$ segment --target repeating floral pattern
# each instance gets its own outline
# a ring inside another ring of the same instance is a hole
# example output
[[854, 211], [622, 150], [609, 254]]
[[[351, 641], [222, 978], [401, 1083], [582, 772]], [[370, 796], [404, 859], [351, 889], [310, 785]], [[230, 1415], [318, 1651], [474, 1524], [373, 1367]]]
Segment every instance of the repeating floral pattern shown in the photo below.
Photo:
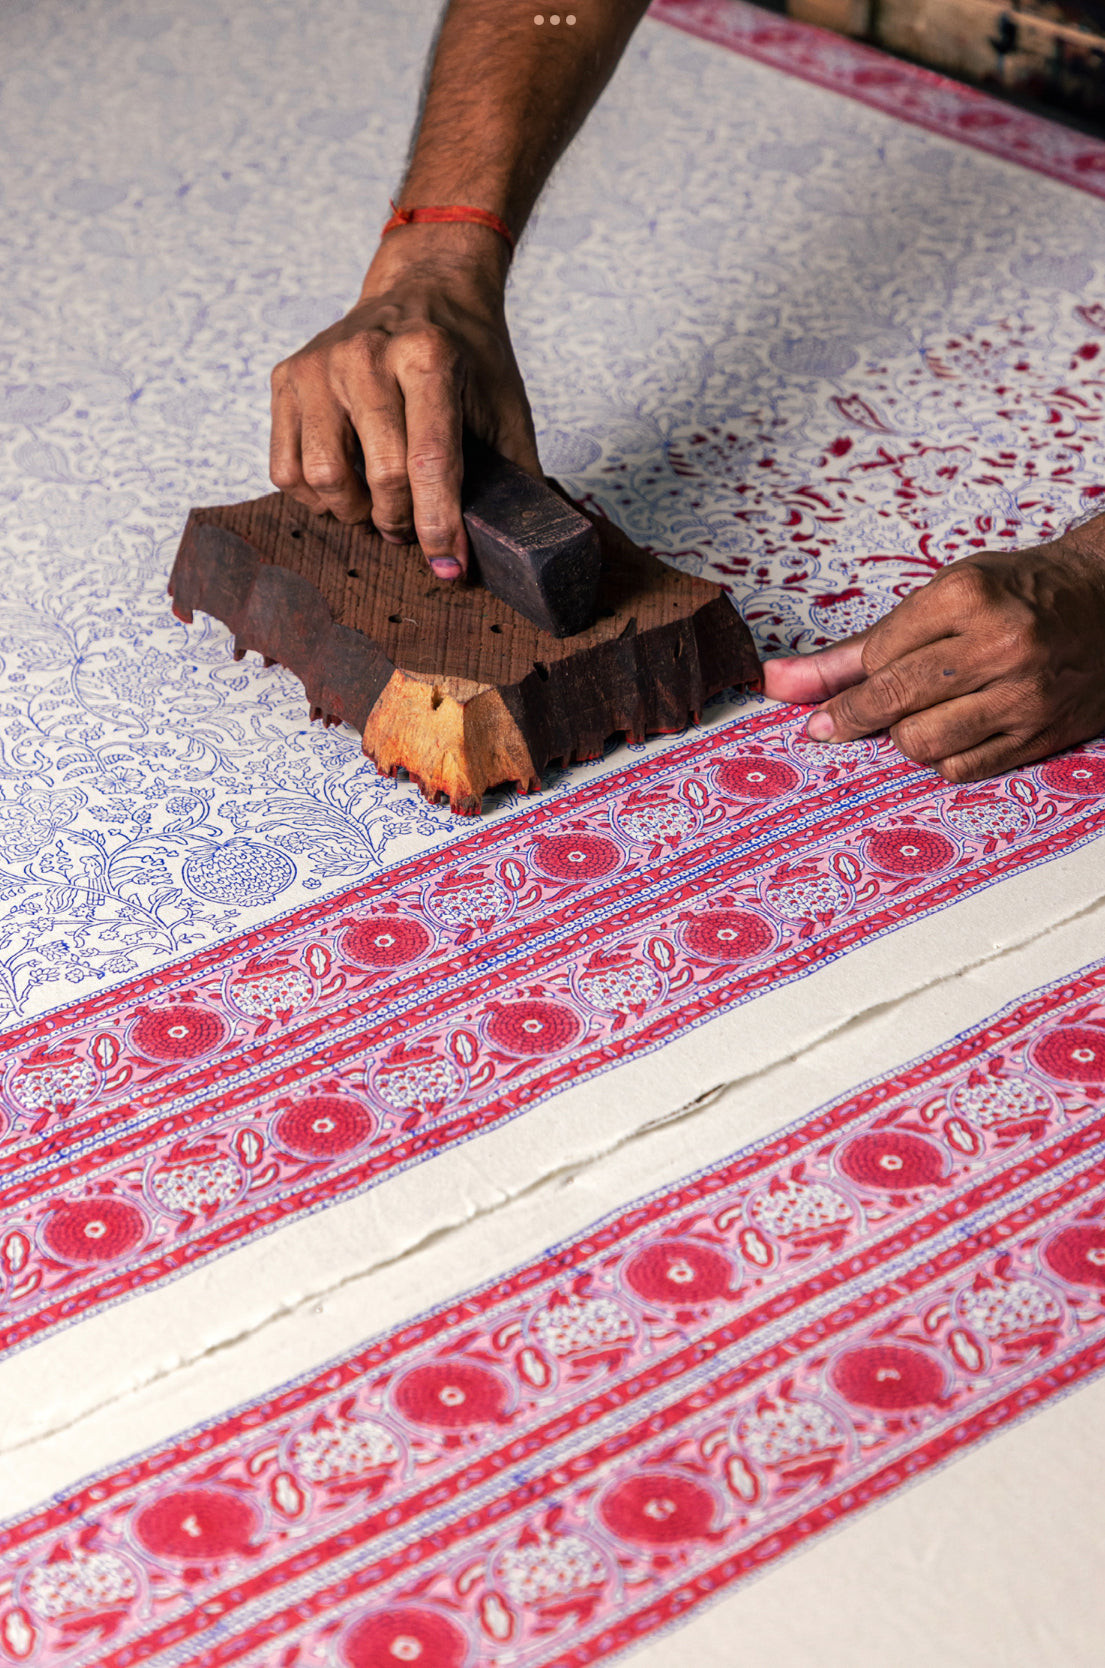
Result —
[[275, 1392], [81, 1485], [0, 1529], [0, 1556], [11, 1579], [0, 1635], [15, 1660], [221, 1664], [236, 1661], [365, 1668], [410, 1660], [441, 1668], [585, 1665], [641, 1640], [763, 1566], [1105, 1366], [1105, 962], [1008, 1008], [928, 1055], [704, 1172], [634, 1203], [539, 1258]]
[[[9, 1024], [188, 956], [467, 833], [408, 788], [376, 777], [350, 732], [311, 733], [295, 679], [233, 658], [221, 627], [173, 622], [163, 587], [187, 508], [265, 491], [267, 368], [351, 300], [399, 168], [437, 0], [373, 0], [369, 29], [362, 8], [253, 0], [221, 12], [191, 0], [170, 9], [107, 0], [93, 14], [46, 0], [6, 7], [3, 107], [5, 244], [0, 400], [0, 1010]], [[716, 0], [664, 0], [657, 13], [857, 96], [845, 101], [813, 85], [781, 101], [776, 71], [648, 22], [549, 195], [517, 263], [510, 313], [549, 468], [614, 512], [641, 541], [731, 583], [765, 647], [814, 643], [869, 621], [942, 562], [976, 545], [1028, 543], [1093, 508], [1105, 474], [1100, 422], [1101, 147], [882, 61], [882, 80], [855, 48]], [[1031, 187], [999, 157], [1020, 155], [1038, 169]], [[568, 794], [590, 775], [582, 768], [547, 785]], [[1046, 171], [1090, 188], [1077, 194], [1044, 178]]]
[[[1000, 878], [1058, 855], [1105, 830], [1105, 748], [1095, 745], [981, 787], [953, 788], [906, 762], [886, 739], [827, 749], [805, 740], [802, 719], [768, 713], [731, 723], [452, 847], [392, 868], [377, 882], [11, 1034], [0, 1052], [0, 1350], [12, 1350], [305, 1212], [335, 1203], [691, 1028]], [[834, 1191], [795, 1185], [765, 1196], [752, 1210], [766, 1232], [787, 1235], [840, 1227], [849, 1214]], [[559, 1326], [589, 1330], [601, 1317], [566, 1313]], [[978, 1117], [1003, 1119], [992, 1097]], [[1011, 1087], [1013, 1120], [1025, 1114]]]

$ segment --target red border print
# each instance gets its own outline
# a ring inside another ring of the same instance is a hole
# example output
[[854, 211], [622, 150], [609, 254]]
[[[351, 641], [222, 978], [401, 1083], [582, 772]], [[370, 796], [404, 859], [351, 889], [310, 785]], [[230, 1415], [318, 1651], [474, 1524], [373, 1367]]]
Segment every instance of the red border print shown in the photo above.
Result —
[[13, 1580], [0, 1628], [30, 1662], [58, 1661], [75, 1648], [101, 1668], [219, 1668], [271, 1650], [297, 1668], [398, 1661], [560, 1668], [600, 1661], [655, 1631], [1105, 1366], [1105, 1084], [1080, 1085], [1049, 1069], [1041, 1038], [1105, 1022], [1105, 962], [1014, 1005], [930, 1054], [704, 1172], [637, 1201], [539, 1258], [241, 1409], [77, 1487], [0, 1529], [0, 1559]]
[[1105, 142], [1001, 102], [980, 91], [837, 34], [761, 10], [740, 0], [652, 0], [649, 16], [797, 78], [825, 88], [906, 121], [1099, 196], [1105, 196]]
[[[888, 740], [817, 750], [792, 711], [775, 709], [703, 732], [666, 753], [480, 831], [448, 851], [428, 853], [347, 894], [308, 908], [202, 956], [28, 1024], [4, 1040], [0, 1075], [0, 1351], [20, 1348], [110, 1301], [140, 1291], [308, 1211], [336, 1203], [597, 1073], [639, 1056], [890, 931], [1105, 832], [1105, 745], [1099, 744], [1001, 780], [959, 790], [902, 758]], [[1066, 1082], [1097, 1082], [1093, 1024], [1081, 1018], [1040, 1037], [1041, 1065], [1063, 1056]], [[284, 1004], [248, 999], [260, 982]], [[786, 1201], [760, 1203], [768, 1217]]]

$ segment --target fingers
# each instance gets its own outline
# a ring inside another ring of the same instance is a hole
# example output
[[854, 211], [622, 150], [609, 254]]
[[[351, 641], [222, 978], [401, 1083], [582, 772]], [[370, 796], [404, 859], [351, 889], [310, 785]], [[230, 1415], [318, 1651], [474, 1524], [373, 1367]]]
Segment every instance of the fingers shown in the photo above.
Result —
[[866, 634], [861, 634], [814, 654], [769, 660], [764, 665], [765, 693], [771, 698], [797, 704], [811, 704], [826, 701], [865, 677], [862, 655]]
[[281, 365], [273, 374], [270, 476], [277, 488], [286, 491], [315, 513], [331, 512], [343, 521], [356, 522], [366, 520], [371, 512], [371, 499], [354, 461], [358, 450], [356, 436], [346, 415], [324, 388], [294, 384]]
[[967, 646], [963, 638], [947, 638], [889, 662], [838, 695], [810, 720], [809, 733], [816, 739], [851, 740], [893, 727], [913, 715], [950, 707], [956, 697], [972, 694], [990, 682], [991, 670], [977, 645]]

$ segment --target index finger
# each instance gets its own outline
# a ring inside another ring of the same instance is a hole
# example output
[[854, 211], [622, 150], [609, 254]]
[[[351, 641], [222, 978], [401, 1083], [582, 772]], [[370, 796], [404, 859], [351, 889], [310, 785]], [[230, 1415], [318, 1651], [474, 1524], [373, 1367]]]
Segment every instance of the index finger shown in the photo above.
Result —
[[952, 566], [904, 598], [867, 633], [863, 656], [865, 670], [869, 674], [913, 651], [924, 648], [942, 639], [960, 635], [967, 622], [964, 590]]
[[451, 580], [464, 575], [468, 564], [468, 543], [461, 512], [461, 492], [463, 475], [462, 414], [459, 396], [451, 387], [445, 400], [440, 380], [416, 374], [399, 378], [404, 393], [407, 439], [407, 466], [417, 539], [437, 577]]

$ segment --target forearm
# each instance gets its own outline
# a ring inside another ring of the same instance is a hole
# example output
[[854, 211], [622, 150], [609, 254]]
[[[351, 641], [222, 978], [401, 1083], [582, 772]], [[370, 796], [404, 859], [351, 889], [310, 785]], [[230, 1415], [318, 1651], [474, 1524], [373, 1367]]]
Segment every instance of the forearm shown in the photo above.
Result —
[[452, 0], [445, 13], [430, 74], [425, 105], [400, 198], [405, 206], [466, 203], [492, 210], [519, 235], [550, 172], [601, 93], [647, 5], [647, 0], [578, 0], [577, 10], [554, 8], [560, 24], [552, 26], [543, 0]]

